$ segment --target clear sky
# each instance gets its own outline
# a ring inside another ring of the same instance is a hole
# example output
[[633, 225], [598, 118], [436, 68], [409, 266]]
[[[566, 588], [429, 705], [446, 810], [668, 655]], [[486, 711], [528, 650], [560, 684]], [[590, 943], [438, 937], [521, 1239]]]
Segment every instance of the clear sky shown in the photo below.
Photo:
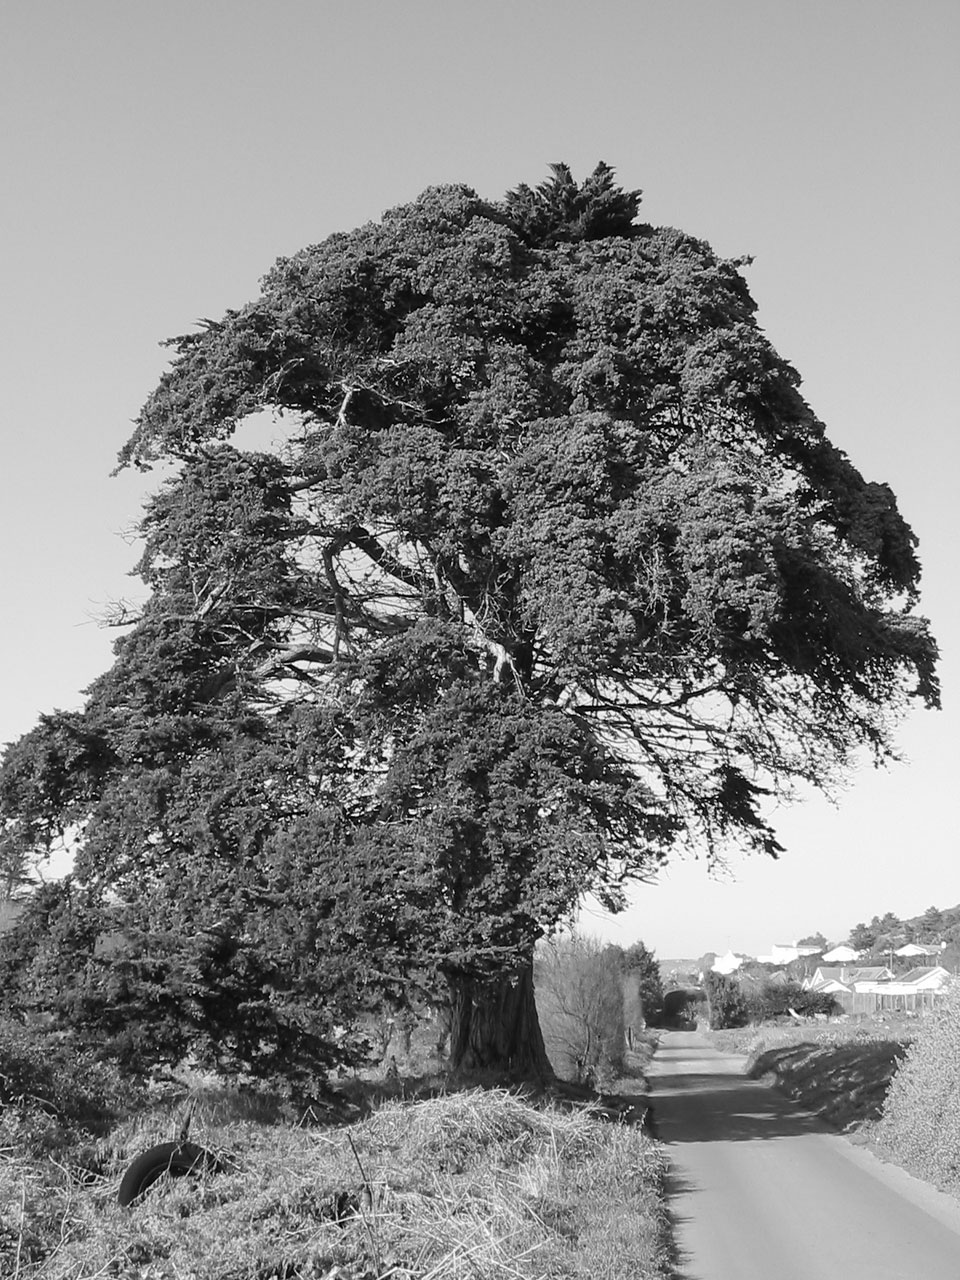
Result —
[[136, 546], [125, 537], [155, 476], [108, 475], [131, 422], [166, 363], [158, 341], [250, 299], [274, 258], [370, 219], [433, 183], [465, 181], [490, 198], [545, 177], [549, 161], [566, 160], [581, 177], [602, 159], [615, 166], [622, 184], [644, 189], [643, 217], [703, 236], [723, 255], [756, 255], [747, 273], [767, 335], [803, 375], [806, 397], [867, 478], [890, 481], [920, 540], [925, 601], [943, 650], [944, 711], [914, 715], [901, 732], [905, 764], [856, 776], [837, 809], [813, 797], [783, 814], [779, 829], [789, 852], [778, 862], [738, 861], [728, 881], [709, 881], [703, 863], [679, 863], [613, 924], [587, 911], [581, 927], [629, 942], [641, 937], [664, 958], [732, 948], [757, 952], [817, 929], [837, 940], [862, 917], [960, 903], [958, 852], [960, 612], [957, 601], [960, 236], [960, 7], [955, 0], [724, 0], [407, 0], [391, 3], [362, 0], [8, 0], [0, 14], [0, 358], [3, 449], [0, 465], [1, 743], [27, 732], [41, 711], [80, 705], [82, 688], [109, 664], [111, 635], [95, 623], [111, 600], [137, 596]]

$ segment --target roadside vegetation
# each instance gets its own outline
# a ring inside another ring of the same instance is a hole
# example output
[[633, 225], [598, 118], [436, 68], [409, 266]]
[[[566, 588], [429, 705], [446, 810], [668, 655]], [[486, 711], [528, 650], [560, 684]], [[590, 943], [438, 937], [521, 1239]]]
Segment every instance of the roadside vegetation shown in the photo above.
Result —
[[954, 980], [942, 1005], [932, 1014], [924, 1018], [892, 1082], [876, 1134], [878, 1153], [955, 1195], [960, 1195], [960, 982]]
[[[656, 1043], [637, 1000], [636, 961], [650, 955], [640, 944], [626, 953], [579, 939], [561, 944], [551, 959], [563, 958], [542, 1021], [552, 1042], [576, 1051], [558, 1059], [559, 1079], [544, 1086], [499, 1087], [496, 1076], [452, 1078], [446, 1070], [443, 1016], [371, 1018], [366, 1030], [377, 1062], [334, 1078], [311, 1095], [288, 1084], [218, 1076], [182, 1067], [139, 1079], [62, 1033], [0, 1020], [0, 1275], [6, 1280], [187, 1280], [452, 1280], [456, 1277], [595, 1277], [661, 1280], [669, 1274], [671, 1248], [663, 1195], [664, 1153], [642, 1128], [645, 1067]], [[136, 1157], [156, 1144], [180, 1139], [189, 1126], [189, 1140], [215, 1156], [220, 1172], [161, 1181], [128, 1209], [116, 1201], [122, 1175]], [[630, 1049], [624, 1045], [624, 1015], [635, 1029]], [[596, 1075], [612, 1096], [595, 1092]]]
[[410, 1103], [388, 1102], [364, 1119], [348, 1126], [327, 1127], [243, 1117], [249, 1106], [239, 1094], [222, 1091], [200, 1096], [192, 1136], [225, 1163], [223, 1174], [165, 1181], [128, 1210], [116, 1204], [117, 1181], [127, 1160], [176, 1129], [177, 1115], [165, 1106], [146, 1119], [130, 1120], [93, 1144], [82, 1175], [65, 1150], [41, 1160], [8, 1151], [0, 1168], [3, 1204], [0, 1234], [0, 1274], [19, 1280], [91, 1280], [97, 1276], [139, 1277], [148, 1280], [284, 1280], [334, 1276], [359, 1280], [463, 1277], [664, 1277], [668, 1260], [665, 1217], [660, 1195], [664, 1158], [639, 1128], [601, 1123], [586, 1110], [541, 1106], [504, 1090], [473, 1090]]

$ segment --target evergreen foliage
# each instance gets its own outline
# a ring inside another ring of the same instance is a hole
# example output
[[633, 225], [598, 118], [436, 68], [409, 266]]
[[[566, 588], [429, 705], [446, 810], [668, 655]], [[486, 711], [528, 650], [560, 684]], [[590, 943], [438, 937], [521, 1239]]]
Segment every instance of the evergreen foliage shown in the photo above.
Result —
[[804, 989], [800, 982], [786, 982], [767, 982], [754, 991], [746, 991], [744, 995], [748, 1021], [760, 1023], [786, 1017], [792, 1012], [802, 1016], [833, 1015], [840, 1010], [834, 997], [827, 993]]
[[[503, 983], [528, 982], [534, 947], [590, 888], [615, 905], [624, 878], [649, 876], [684, 841], [717, 857], [729, 844], [777, 855], [767, 802], [800, 781], [828, 788], [863, 745], [884, 759], [892, 724], [910, 696], [936, 704], [935, 646], [913, 608], [920, 565], [889, 487], [865, 481], [800, 397], [797, 375], [760, 332], [744, 277], [699, 239], [634, 221], [640, 193], [619, 191], [604, 164], [580, 185], [558, 164], [550, 181], [491, 203], [464, 186], [437, 187], [369, 224], [276, 262], [255, 301], [172, 341], [173, 363], [144, 407], [120, 465], [179, 464], [145, 511], [140, 574], [152, 593], [79, 713], [53, 713], [7, 752], [0, 777], [4, 857], [12, 868], [69, 833], [78, 850], [71, 907], [90, 936], [105, 910], [122, 944], [108, 953], [77, 949], [77, 969], [111, 994], [84, 1017], [149, 1024], [152, 1056], [192, 1050], [261, 1071], [301, 1059], [340, 1060], [357, 1048], [336, 1032], [379, 996], [451, 985], [476, 1034], [455, 1037], [479, 1065], [536, 1064], [536, 1037], [510, 1049]], [[268, 410], [288, 431], [277, 453], [238, 450], [230, 441], [240, 422]], [[75, 1002], [67, 974], [58, 1001]]]
[[660, 967], [655, 957], [655, 952], [648, 949], [641, 940], [633, 944], [622, 953], [621, 964], [624, 976], [634, 980], [640, 1005], [640, 1013], [647, 1025], [654, 1026], [658, 1025], [663, 1011], [664, 993]]
[[731, 976], [711, 971], [705, 975], [704, 984], [706, 995], [710, 1029], [723, 1029], [744, 1026], [749, 1020], [749, 1008], [739, 982]]

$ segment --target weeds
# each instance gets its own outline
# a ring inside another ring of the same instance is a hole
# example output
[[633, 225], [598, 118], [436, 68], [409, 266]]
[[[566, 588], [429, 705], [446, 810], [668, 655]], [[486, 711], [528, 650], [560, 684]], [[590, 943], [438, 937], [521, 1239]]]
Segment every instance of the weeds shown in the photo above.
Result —
[[589, 1110], [540, 1108], [517, 1094], [499, 1090], [475, 1090], [411, 1103], [389, 1102], [361, 1122], [333, 1129], [235, 1119], [214, 1124], [198, 1103], [192, 1136], [230, 1166], [222, 1176], [176, 1179], [152, 1191], [134, 1211], [115, 1204], [116, 1184], [126, 1162], [151, 1142], [170, 1137], [176, 1111], [158, 1112], [145, 1123], [129, 1122], [94, 1143], [101, 1174], [80, 1186], [66, 1166], [12, 1157], [1, 1165], [0, 1273], [24, 1280], [92, 1280], [98, 1276], [159, 1280], [296, 1280], [337, 1275], [342, 1280], [446, 1280], [482, 1276], [495, 1280], [540, 1277], [659, 1277], [666, 1274], [665, 1228], [660, 1193], [663, 1165], [660, 1150], [636, 1128], [598, 1123]]

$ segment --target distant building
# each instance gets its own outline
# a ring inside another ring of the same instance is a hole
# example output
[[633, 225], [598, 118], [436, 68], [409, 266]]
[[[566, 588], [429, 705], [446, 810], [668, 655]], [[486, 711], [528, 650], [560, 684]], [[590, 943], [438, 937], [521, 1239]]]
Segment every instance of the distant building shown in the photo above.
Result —
[[863, 984], [887, 982], [894, 978], [893, 971], [886, 966], [866, 966], [849, 970], [846, 975], [846, 981], [853, 985], [854, 990], [866, 989]]
[[779, 966], [785, 966], [799, 959], [821, 955], [820, 948], [816, 946], [792, 944], [773, 944], [770, 954], [757, 957], [759, 962]]
[[802, 983], [804, 989], [815, 991], [827, 991], [832, 992], [837, 989], [852, 990], [848, 984], [848, 969], [842, 966], [819, 965], [815, 970], [813, 974]]
[[894, 955], [900, 957], [917, 958], [921, 957], [930, 958], [938, 958], [945, 944], [929, 945], [924, 945], [913, 943], [909, 943], [894, 951]]
[[728, 951], [725, 955], [717, 957], [714, 961], [712, 967], [712, 971], [720, 974], [727, 975], [734, 972], [741, 967], [747, 957]]
[[854, 962], [860, 958], [861, 953], [848, 945], [842, 944], [823, 954], [822, 959], [826, 964], [847, 963]]

